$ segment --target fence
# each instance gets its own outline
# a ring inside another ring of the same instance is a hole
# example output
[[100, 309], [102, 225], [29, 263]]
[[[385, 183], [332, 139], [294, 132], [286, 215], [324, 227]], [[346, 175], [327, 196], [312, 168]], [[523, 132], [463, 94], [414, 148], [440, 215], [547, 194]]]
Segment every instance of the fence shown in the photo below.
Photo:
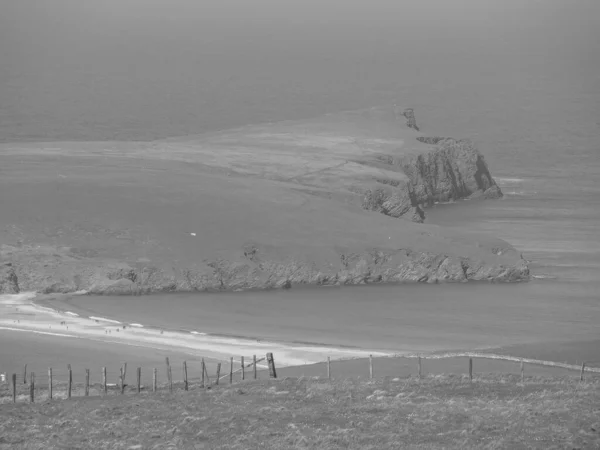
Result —
[[[156, 367], [149, 371], [137, 366], [132, 385], [128, 381], [128, 367], [126, 362], [116, 371], [103, 367], [94, 374], [85, 368], [83, 383], [74, 383], [72, 367], [67, 364], [67, 371], [59, 376], [49, 367], [46, 376], [27, 371], [27, 364], [20, 374], [13, 373], [10, 380], [1, 380], [12, 389], [8, 396], [14, 404], [22, 397], [32, 402], [41, 394], [46, 399], [96, 395], [123, 394], [127, 391], [136, 393], [165, 391], [172, 392], [177, 388], [187, 391], [196, 387], [206, 388], [225, 383], [233, 384], [235, 380], [259, 379], [258, 364], [266, 360], [270, 378], [277, 378], [278, 371], [282, 376], [314, 376], [331, 380], [338, 377], [354, 377], [364, 375], [370, 379], [388, 376], [416, 376], [421, 379], [431, 373], [464, 373], [472, 383], [478, 373], [515, 373], [523, 383], [527, 374], [535, 375], [535, 367], [576, 371], [581, 382], [588, 375], [600, 375], [600, 368], [591, 366], [589, 361], [578, 365], [493, 354], [467, 352], [432, 355], [393, 355], [380, 357], [337, 359], [333, 361], [328, 357], [326, 361], [306, 366], [287, 367], [276, 370], [273, 354], [268, 352], [262, 359], [253, 354], [248, 364], [242, 355], [238, 368], [232, 357], [227, 368], [222, 367], [222, 363], [217, 363], [214, 374], [210, 376], [204, 358], [200, 362], [200, 367], [193, 367], [185, 360], [176, 370], [181, 374], [180, 381], [174, 381], [173, 373], [174, 367], [167, 356], [160, 374], [167, 382], [159, 384], [159, 372]], [[431, 363], [436, 361], [452, 363], [436, 368]], [[500, 367], [489, 362], [512, 364], [513, 367]], [[94, 383], [92, 377], [101, 380]], [[192, 378], [192, 374], [200, 375]]]
[[[241, 381], [248, 379], [258, 379], [258, 364], [266, 360], [270, 378], [278, 378], [273, 354], [268, 352], [265, 357], [259, 358], [255, 355], [247, 359], [242, 356], [238, 368], [232, 356], [228, 368], [223, 368], [221, 363], [216, 363], [216, 371], [211, 375], [208, 370], [208, 366], [202, 358], [199, 367], [191, 367], [187, 360], [177, 369], [181, 375], [180, 382], [175, 381], [173, 376], [174, 368], [169, 359], [165, 357], [165, 364], [160, 373], [156, 367], [143, 371], [141, 367], [137, 367], [133, 376], [128, 377], [128, 366], [125, 362], [118, 369], [109, 371], [104, 366], [94, 374], [87, 368], [83, 375], [83, 383], [75, 383], [73, 377], [74, 373], [69, 363], [65, 372], [58, 373], [49, 367], [46, 374], [29, 372], [26, 364], [21, 374], [13, 373], [8, 380], [5, 373], [0, 378], [0, 386], [3, 384], [9, 387], [9, 396], [14, 404], [23, 397], [33, 403], [38, 397], [46, 400], [57, 399], [69, 399], [75, 396], [108, 395], [113, 393], [122, 394], [133, 391], [139, 393], [143, 391], [157, 392], [165, 389], [172, 393], [177, 386], [187, 392], [193, 385], [206, 388], [228, 382], [233, 385], [236, 376]], [[159, 384], [160, 376], [164, 377], [165, 382]], [[191, 378], [194, 373], [199, 375]], [[93, 382], [93, 378], [99, 381]], [[132, 380], [132, 385], [128, 380]]]
[[577, 373], [580, 381], [584, 381], [585, 375], [600, 376], [600, 367], [593, 367], [591, 361], [583, 362], [579, 365], [486, 353], [463, 352], [463, 353], [394, 355], [364, 358], [348, 358], [332, 360], [328, 357], [325, 361], [307, 366], [297, 367], [288, 367], [280, 369], [280, 376], [300, 376], [324, 377], [330, 379], [337, 377], [363, 377], [371, 379], [389, 376], [399, 377], [414, 376], [421, 378], [431, 374], [465, 374], [472, 381], [477, 374], [487, 373], [520, 375], [521, 382], [525, 381], [525, 376], [544, 375], [556, 376], [559, 372]]

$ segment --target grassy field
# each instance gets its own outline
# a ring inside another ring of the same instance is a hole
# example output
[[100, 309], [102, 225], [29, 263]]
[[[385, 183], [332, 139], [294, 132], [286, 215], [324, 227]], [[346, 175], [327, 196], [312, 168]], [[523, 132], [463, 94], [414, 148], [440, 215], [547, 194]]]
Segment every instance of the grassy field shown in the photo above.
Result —
[[597, 380], [581, 383], [572, 378], [529, 377], [522, 384], [517, 376], [478, 376], [471, 384], [465, 376], [440, 375], [423, 378], [386, 378], [373, 380], [296, 378], [250, 381], [205, 390], [195, 384], [186, 392], [97, 397], [38, 403], [3, 404], [0, 410], [0, 448], [21, 449], [96, 448], [153, 449], [301, 449], [387, 449], [410, 448], [435, 449], [529, 448], [550, 449], [569, 448], [600, 449], [600, 384]]

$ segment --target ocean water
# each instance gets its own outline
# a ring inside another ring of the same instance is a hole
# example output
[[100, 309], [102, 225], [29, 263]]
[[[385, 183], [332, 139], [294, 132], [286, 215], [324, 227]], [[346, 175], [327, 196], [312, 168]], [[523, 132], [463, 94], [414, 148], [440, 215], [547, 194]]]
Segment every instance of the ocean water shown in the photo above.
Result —
[[[473, 138], [506, 196], [502, 200], [438, 205], [428, 211], [428, 222], [487, 231], [514, 244], [530, 262], [536, 279], [523, 285], [482, 290], [459, 286], [444, 288], [425, 286], [410, 290], [410, 301], [433, 302], [428, 307], [449, 324], [445, 335], [460, 336], [461, 328], [452, 328], [460, 313], [482, 301], [481, 321], [489, 326], [497, 320], [496, 345], [514, 344], [500, 337], [518, 329], [524, 340], [550, 341], [553, 327], [561, 340], [600, 340], [600, 103], [599, 2], [582, 1], [572, 8], [563, 2], [512, 2], [463, 2], [470, 10], [398, 10], [382, 1], [368, 10], [349, 6], [347, 19], [334, 8], [323, 8], [318, 17], [298, 8], [291, 16], [274, 7], [268, 17], [249, 10], [233, 16], [217, 8], [201, 11], [182, 0], [172, 9], [126, 7], [117, 15], [98, 5], [92, 14], [77, 3], [61, 0], [54, 9], [36, 9], [27, 2], [16, 3], [0, 16], [0, 141], [145, 140], [194, 134], [253, 123], [311, 117], [330, 112], [396, 103], [415, 108], [417, 122], [425, 135]], [[343, 296], [313, 291], [302, 293], [308, 305], [330, 301], [338, 308], [348, 296], [362, 314], [369, 312], [362, 302], [373, 302], [372, 295], [346, 289]], [[352, 332], [328, 333], [328, 322], [319, 322], [314, 308], [304, 312], [304, 323], [322, 323], [298, 332], [340, 344], [340, 339], [352, 342]], [[402, 287], [379, 291], [380, 310], [391, 308]], [[256, 316], [289, 299], [290, 293], [270, 294]], [[103, 315], [120, 314], [113, 302], [97, 300], [95, 308]], [[172, 312], [180, 300], [181, 321], [185, 320], [188, 296], [169, 298]], [[468, 345], [487, 332], [481, 325], [470, 338], [455, 338], [456, 345]], [[377, 322], [378, 313], [369, 318], [374, 321], [368, 333], [394, 327], [394, 322]], [[123, 314], [130, 314], [137, 299], [120, 299]], [[238, 295], [225, 312], [234, 313], [245, 297]], [[357, 346], [382, 340], [355, 338]], [[520, 303], [531, 325], [519, 320]], [[348, 323], [342, 315], [335, 320], [340, 330]], [[177, 316], [168, 323], [177, 329]], [[503, 328], [501, 320], [514, 321]], [[536, 324], [536, 310], [543, 319]], [[282, 330], [281, 338], [293, 339]], [[157, 304], [166, 300], [152, 297]]]

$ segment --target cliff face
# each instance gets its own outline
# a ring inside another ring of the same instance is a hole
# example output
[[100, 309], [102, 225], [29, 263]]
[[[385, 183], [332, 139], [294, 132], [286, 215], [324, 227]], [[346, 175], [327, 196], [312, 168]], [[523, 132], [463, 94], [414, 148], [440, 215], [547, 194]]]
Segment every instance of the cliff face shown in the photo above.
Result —
[[378, 180], [379, 186], [369, 189], [365, 192], [362, 205], [364, 209], [375, 211], [394, 217], [401, 217], [407, 215], [414, 221], [422, 222], [425, 216], [423, 209], [439, 202], [446, 202], [480, 195], [486, 198], [500, 198], [503, 194], [492, 177], [483, 157], [470, 140], [457, 140], [450, 138], [418, 138], [419, 141], [435, 146], [429, 153], [405, 156], [397, 158], [385, 155], [378, 155], [379, 162], [401, 170], [408, 177], [409, 183], [396, 183], [386, 180]]

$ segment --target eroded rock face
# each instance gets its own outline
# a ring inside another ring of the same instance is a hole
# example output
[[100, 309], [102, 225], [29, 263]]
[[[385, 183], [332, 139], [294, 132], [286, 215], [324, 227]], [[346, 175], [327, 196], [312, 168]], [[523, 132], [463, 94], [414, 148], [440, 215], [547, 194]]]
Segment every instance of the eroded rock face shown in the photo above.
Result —
[[406, 124], [409, 128], [411, 128], [417, 131], [419, 131], [419, 127], [417, 126], [413, 108], [408, 108], [404, 110], [403, 114], [406, 119], [407, 119]]
[[469, 197], [474, 194], [483, 193], [491, 189], [495, 194], [489, 197], [502, 196], [501, 192], [490, 173], [484, 158], [470, 140], [442, 139], [437, 145], [436, 149], [429, 153], [403, 159], [400, 164], [405, 174], [409, 177], [411, 184], [411, 191], [415, 198], [417, 204], [428, 206], [436, 202], [445, 202]]
[[391, 183], [385, 180], [377, 180], [377, 184], [364, 192], [362, 204], [363, 209], [379, 212], [392, 217], [401, 217], [409, 214], [413, 221], [422, 222], [425, 216], [423, 209], [439, 202], [445, 202], [480, 196], [489, 199], [495, 199], [504, 196], [493, 179], [483, 157], [471, 141], [448, 138], [431, 138], [431, 142], [436, 142], [436, 147], [430, 153], [399, 159], [378, 157], [378, 162], [398, 167], [409, 177], [410, 183]]
[[0, 294], [16, 294], [20, 292], [20, 290], [17, 276], [12, 263], [4, 263], [0, 265]]
[[[217, 291], [232, 290], [289, 288], [295, 285], [353, 285], [387, 283], [429, 283], [478, 281], [501, 282], [515, 282], [529, 280], [529, 270], [525, 260], [515, 261], [503, 260], [500, 256], [492, 262], [444, 254], [438, 254], [407, 249], [376, 249], [360, 253], [341, 253], [338, 267], [324, 266], [292, 258], [281, 260], [272, 259], [255, 248], [253, 252], [236, 261], [219, 259], [207, 261], [200, 267], [189, 268], [175, 272], [168, 272], [155, 267], [147, 267], [138, 282], [131, 281], [130, 271], [124, 269], [108, 271], [104, 268], [83, 271], [79, 286], [62, 282], [50, 273], [38, 278], [28, 277], [31, 281], [24, 289], [47, 293], [61, 292], [66, 293], [82, 289], [96, 295], [131, 295], [154, 292]], [[74, 268], [80, 275], [82, 267]], [[16, 280], [13, 269], [11, 277]], [[13, 293], [17, 292], [13, 283]], [[27, 270], [24, 266], [18, 270]], [[123, 277], [116, 279], [119, 273]]]

